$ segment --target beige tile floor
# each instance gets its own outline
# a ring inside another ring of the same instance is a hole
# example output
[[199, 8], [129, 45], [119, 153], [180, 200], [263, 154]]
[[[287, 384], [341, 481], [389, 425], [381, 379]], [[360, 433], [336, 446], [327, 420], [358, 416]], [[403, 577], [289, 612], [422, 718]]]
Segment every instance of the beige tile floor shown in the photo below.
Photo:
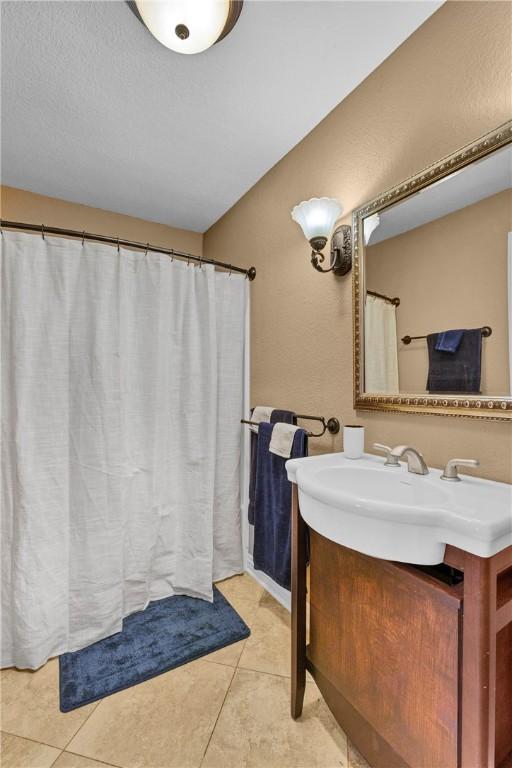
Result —
[[218, 586], [252, 630], [248, 639], [86, 707], [62, 715], [58, 706], [58, 667], [55, 659], [36, 672], [6, 670], [1, 673], [1, 768], [161, 768], [368, 768], [363, 759], [351, 745], [326, 706], [312, 678], [308, 677], [303, 716], [295, 722], [289, 716], [290, 666], [290, 615], [247, 574], [221, 582]]

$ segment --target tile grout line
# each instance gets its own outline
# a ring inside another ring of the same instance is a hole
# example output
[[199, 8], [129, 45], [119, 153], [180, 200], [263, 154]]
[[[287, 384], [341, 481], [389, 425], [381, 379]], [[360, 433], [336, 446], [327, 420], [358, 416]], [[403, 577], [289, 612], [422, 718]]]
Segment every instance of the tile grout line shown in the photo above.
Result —
[[21, 736], [18, 734], [5, 729], [6, 728], [1, 728], [0, 731], [2, 733], [32, 742], [39, 744], [63, 751], [63, 747], [58, 747], [53, 744], [49, 744], [43, 741], [38, 740], [34, 738], [25, 736]]
[[51, 764], [49, 768], [53, 768], [53, 767], [57, 761], [64, 752], [65, 751], [61, 750], [58, 755], [57, 755], [55, 759]]
[[54, 745], [35, 739], [31, 737], [24, 736], [20, 736], [19, 734], [10, 732], [4, 728], [0, 728], [0, 733], [11, 736], [37, 744], [59, 750], [59, 755], [65, 750], [61, 747], [58, 747]]
[[227, 698], [228, 694], [231, 689], [232, 683], [234, 679], [237, 669], [238, 668], [234, 666], [232, 675], [228, 686], [220, 707], [212, 729], [206, 745], [200, 762], [198, 768], [202, 767], [208, 749], [215, 730], [217, 726], [219, 719]]
[[[244, 649], [242, 651], [233, 669], [233, 673], [228, 687], [227, 689], [213, 727], [211, 732], [198, 768], [201, 768], [204, 762], [206, 755], [208, 749], [212, 739], [223, 709], [228, 695], [231, 689], [233, 681], [238, 669], [244, 669], [241, 667], [239, 667], [240, 660], [242, 656]], [[244, 643], [244, 647], [247, 641], [247, 637]], [[251, 632], [252, 634], [252, 628], [250, 628]], [[215, 663], [214, 661], [209, 663]]]
[[105, 699], [101, 699], [103, 700], [98, 701], [90, 713], [80, 725], [71, 737], [67, 742], [65, 746], [63, 751], [67, 751], [67, 748], [83, 727], [88, 721], [92, 715]]
[[[287, 680], [291, 680], [291, 676], [265, 670], [260, 670], [249, 667], [242, 666], [238, 663], [236, 668], [242, 671], [247, 671], [252, 672], [258, 674], [262, 674], [281, 678]], [[315, 680], [311, 675], [311, 679], [306, 678], [306, 684], [316, 684]]]
[[76, 753], [70, 750], [64, 750], [63, 753], [69, 754], [83, 758], [87, 760], [92, 760], [102, 765], [114, 768], [126, 768], [115, 763], [111, 762], [107, 763], [101, 759], [89, 757], [90, 756], [79, 754], [81, 753]]
[[67, 748], [71, 742], [85, 724], [101, 702], [99, 701], [97, 705], [71, 738], [67, 743], [65, 747], [56, 746], [34, 738], [20, 735], [1, 728], [0, 732], [32, 743], [48, 747], [60, 751], [51, 765], [50, 768], [54, 766], [56, 761], [60, 758], [63, 753], [73, 754], [80, 757], [88, 759], [92, 759], [99, 763], [110, 766], [113, 768], [124, 768], [126, 767], [116, 765], [112, 762], [106, 763], [100, 759], [94, 758], [89, 758], [89, 756], [80, 754], [67, 749]]

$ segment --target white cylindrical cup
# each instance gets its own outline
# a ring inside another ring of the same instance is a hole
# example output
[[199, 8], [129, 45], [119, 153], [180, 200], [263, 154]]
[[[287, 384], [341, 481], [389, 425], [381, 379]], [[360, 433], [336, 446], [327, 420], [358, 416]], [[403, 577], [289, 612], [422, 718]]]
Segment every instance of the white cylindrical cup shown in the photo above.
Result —
[[360, 425], [346, 425], [343, 429], [343, 439], [344, 457], [352, 459], [358, 459], [362, 457], [364, 450], [364, 426]]

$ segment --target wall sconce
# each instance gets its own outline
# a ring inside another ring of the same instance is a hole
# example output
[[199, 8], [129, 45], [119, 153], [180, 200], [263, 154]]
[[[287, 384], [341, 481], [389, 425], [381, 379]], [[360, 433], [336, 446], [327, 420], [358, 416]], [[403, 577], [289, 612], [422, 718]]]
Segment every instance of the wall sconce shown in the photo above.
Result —
[[[345, 275], [351, 270], [352, 261], [351, 227], [347, 225], [340, 225], [332, 232], [334, 225], [342, 211], [342, 207], [337, 200], [324, 197], [304, 201], [294, 207], [291, 213], [292, 219], [300, 225], [306, 238], [312, 247], [311, 263], [317, 271], [325, 273], [333, 271], [335, 275]], [[330, 253], [331, 259], [329, 268], [324, 268], [320, 265], [326, 260], [322, 251], [325, 247], [332, 231]]]

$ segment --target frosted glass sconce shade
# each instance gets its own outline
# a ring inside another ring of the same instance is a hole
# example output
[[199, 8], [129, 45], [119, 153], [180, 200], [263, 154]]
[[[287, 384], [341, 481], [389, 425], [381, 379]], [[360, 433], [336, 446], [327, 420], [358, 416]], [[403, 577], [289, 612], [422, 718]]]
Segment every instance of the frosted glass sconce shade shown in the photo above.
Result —
[[236, 23], [242, 7], [242, 0], [136, 0], [131, 5], [136, 14], [156, 39], [168, 48], [179, 53], [188, 54], [195, 54], [206, 50], [227, 35]]
[[342, 207], [336, 199], [324, 198], [313, 198], [307, 201], [304, 201], [294, 207], [291, 214], [293, 220], [300, 225], [308, 241], [315, 240], [319, 238], [325, 239], [324, 246], [331, 233], [335, 223], [342, 211]]
[[345, 275], [351, 269], [352, 261], [351, 228], [347, 225], [339, 225], [332, 235], [331, 246], [331, 262], [329, 268], [324, 268], [320, 265], [326, 260], [322, 252], [342, 211], [342, 207], [336, 199], [321, 197], [304, 201], [294, 207], [291, 213], [292, 219], [300, 225], [305, 236], [312, 248], [311, 263], [318, 272], [332, 272], [336, 275]]

